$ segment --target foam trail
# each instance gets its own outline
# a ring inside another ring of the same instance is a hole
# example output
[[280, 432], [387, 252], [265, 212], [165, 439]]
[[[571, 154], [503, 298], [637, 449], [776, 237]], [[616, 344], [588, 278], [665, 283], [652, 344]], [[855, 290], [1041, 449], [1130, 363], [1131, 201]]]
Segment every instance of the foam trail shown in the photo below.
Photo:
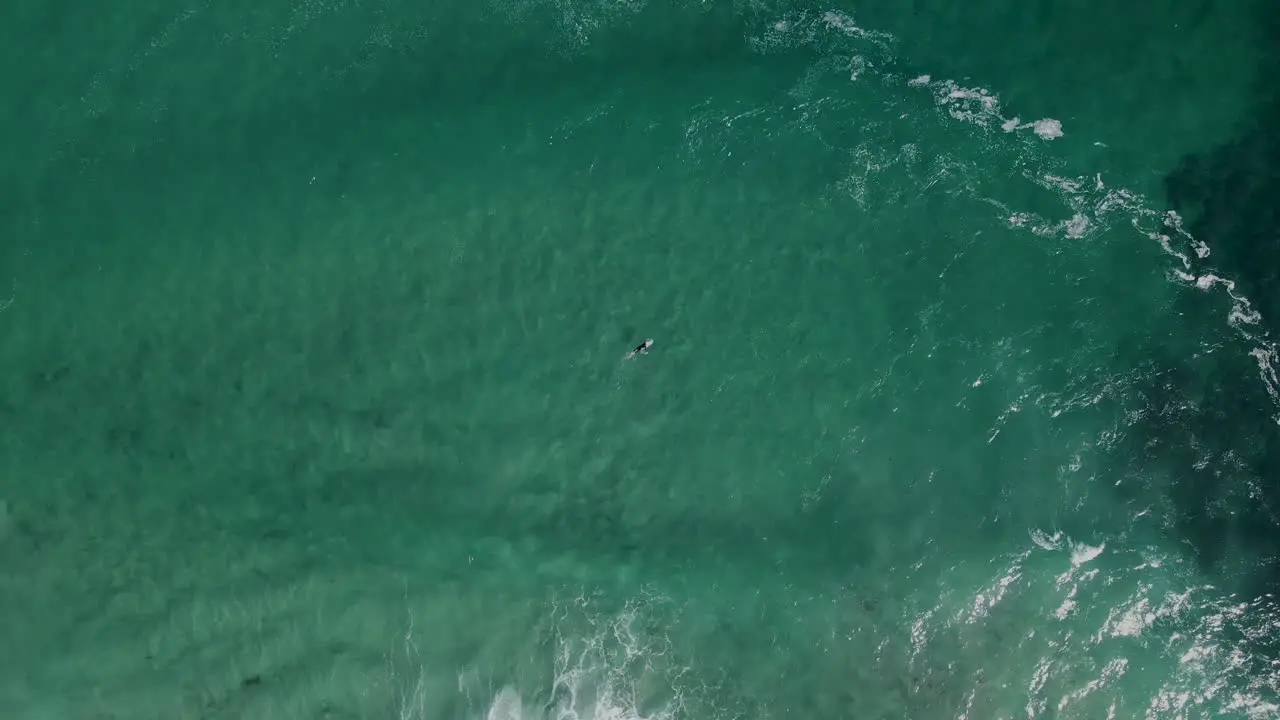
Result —
[[[1255, 348], [1249, 353], [1258, 360], [1260, 377], [1277, 410], [1274, 419], [1280, 424], [1280, 387], [1272, 361], [1278, 348], [1266, 330], [1263, 317], [1233, 281], [1198, 266], [1212, 254], [1207, 244], [1188, 233], [1176, 211], [1154, 209], [1143, 196], [1126, 188], [1109, 188], [1100, 173], [1076, 177], [1024, 171], [1026, 179], [1053, 192], [1073, 211], [1069, 219], [1054, 222], [1030, 213], [1010, 208], [996, 198], [979, 198], [1003, 210], [1007, 226], [1027, 230], [1039, 236], [1075, 240], [1090, 240], [1111, 227], [1116, 220], [1126, 221], [1139, 233], [1158, 244], [1181, 268], [1170, 271], [1170, 280], [1207, 292], [1224, 291], [1231, 301], [1225, 322]], [[858, 61], [852, 80], [890, 64], [895, 60], [893, 35], [861, 28], [849, 13], [831, 10], [816, 16], [805, 11], [772, 21], [761, 35], [748, 39], [758, 52], [774, 52], [801, 45], [855, 54]], [[1051, 117], [1023, 123], [1018, 116], [1005, 117], [998, 94], [986, 88], [963, 86], [951, 79], [936, 79], [928, 72], [904, 78], [884, 71], [880, 78], [889, 83], [900, 83], [907, 89], [929, 92], [941, 114], [984, 129], [1000, 128], [1005, 134], [1030, 129], [1037, 137], [1047, 141], [1064, 136], [1062, 122]], [[865, 202], [866, 178], [849, 178], [843, 181], [859, 204]]]
[[[1181, 268], [1170, 271], [1171, 280], [1207, 292], [1217, 289], [1226, 293], [1231, 302], [1226, 318], [1226, 323], [1255, 348], [1249, 353], [1259, 360], [1260, 377], [1277, 409], [1274, 419], [1280, 424], [1280, 394], [1275, 372], [1269, 358], [1275, 357], [1276, 345], [1265, 328], [1261, 314], [1231, 280], [1197, 267], [1212, 254], [1210, 247], [1184, 229], [1182, 217], [1173, 210], [1154, 210], [1144, 196], [1128, 189], [1108, 187], [1100, 174], [1070, 178], [1048, 173], [1037, 175], [1028, 171], [1023, 174], [1037, 185], [1055, 192], [1074, 213], [1068, 221], [1050, 223], [1031, 213], [1010, 211], [1006, 220], [1011, 227], [1026, 228], [1038, 235], [1076, 240], [1090, 238], [1109, 228], [1116, 217], [1127, 220], [1135, 230], [1158, 245]], [[929, 87], [938, 103], [950, 117], [985, 128], [1000, 119], [998, 96], [984, 89], [961, 88], [952, 81], [933, 81], [927, 74], [908, 81], [906, 87]], [[1006, 132], [1031, 126], [1041, 138], [1050, 139], [1062, 136], [1061, 123], [1051, 119], [1019, 124], [1017, 117], [1000, 122]], [[1003, 207], [997, 200], [985, 198], [990, 203]]]
[[[1206, 292], [1217, 290], [1226, 293], [1232, 302], [1225, 321], [1255, 348], [1249, 353], [1258, 360], [1260, 377], [1277, 408], [1276, 421], [1280, 424], [1280, 385], [1272, 362], [1278, 348], [1265, 329], [1262, 316], [1232, 280], [1196, 267], [1211, 255], [1209, 246], [1184, 229], [1181, 217], [1174, 211], [1153, 209], [1144, 196], [1124, 188], [1109, 188], [1100, 174], [1070, 178], [1048, 173], [1037, 175], [1028, 171], [1023, 174], [1033, 182], [1056, 193], [1072, 211], [1071, 219], [1052, 223], [1031, 213], [1013, 210], [994, 198], [982, 198], [1005, 211], [1008, 226], [1025, 229], [1042, 236], [1084, 241], [1098, 235], [1119, 218], [1127, 220], [1137, 232], [1156, 242], [1182, 269], [1171, 271], [1170, 279]], [[1018, 116], [1004, 117], [998, 94], [982, 87], [967, 87], [949, 79], [936, 79], [930, 74], [919, 74], [903, 79], [887, 73], [881, 78], [889, 82], [899, 82], [908, 89], [928, 91], [944, 116], [986, 129], [999, 127], [1005, 134], [1028, 129], [1045, 141], [1064, 136], [1063, 123], [1050, 117], [1023, 123]], [[864, 29], [848, 14], [831, 9], [816, 20], [807, 12], [773, 21], [762, 37], [752, 38], [753, 46], [763, 50], [777, 50], [800, 44], [830, 47], [830, 40], [822, 31], [870, 46], [879, 63], [861, 63], [858, 75], [893, 61], [895, 40], [890, 34]]]
[[[685, 709], [685, 690], [680, 688], [680, 677], [691, 669], [671, 665], [668, 638], [650, 632], [654, 613], [666, 617], [660, 607], [668, 601], [660, 596], [632, 599], [617, 613], [601, 613], [586, 596], [580, 596], [553, 607], [550, 614], [554, 651], [550, 687], [532, 689], [537, 701], [513, 684], [504, 685], [493, 697], [484, 712], [485, 720], [669, 720], [681, 716]], [[642, 701], [639, 686], [664, 688], [666, 702]]]
[[494, 699], [486, 715], [486, 720], [520, 720], [525, 717], [522, 701], [517, 691], [510, 686], [504, 686]]

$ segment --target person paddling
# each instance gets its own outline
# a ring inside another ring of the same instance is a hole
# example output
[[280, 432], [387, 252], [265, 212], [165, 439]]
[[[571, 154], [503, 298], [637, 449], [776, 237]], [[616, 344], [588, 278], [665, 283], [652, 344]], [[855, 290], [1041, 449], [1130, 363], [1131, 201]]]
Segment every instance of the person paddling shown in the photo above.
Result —
[[645, 354], [654, 342], [652, 338], [647, 338], [639, 345], [627, 354], [626, 359], [629, 359], [639, 354]]

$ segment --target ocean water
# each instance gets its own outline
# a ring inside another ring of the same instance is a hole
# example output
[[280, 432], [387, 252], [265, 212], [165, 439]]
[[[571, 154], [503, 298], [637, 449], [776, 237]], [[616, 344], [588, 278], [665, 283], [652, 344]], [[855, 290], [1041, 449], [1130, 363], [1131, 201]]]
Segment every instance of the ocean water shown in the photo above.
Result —
[[1265, 718], [1280, 715], [1280, 536], [1274, 323], [1280, 312], [1276, 253], [1280, 24], [1269, 2], [1177, 2], [1154, 8], [1090, 1], [1026, 3], [554, 0], [411, 3], [398, 0], [190, 0], [68, 5], [20, 0], [2, 8], [0, 168], [0, 717], [17, 719], [570, 718]]

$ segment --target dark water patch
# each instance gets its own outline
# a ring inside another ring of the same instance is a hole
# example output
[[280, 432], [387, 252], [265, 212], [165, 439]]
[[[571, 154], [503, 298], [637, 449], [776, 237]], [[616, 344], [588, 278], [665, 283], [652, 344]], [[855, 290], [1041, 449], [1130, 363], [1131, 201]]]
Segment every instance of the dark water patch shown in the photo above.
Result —
[[[1272, 559], [1280, 555], [1280, 526], [1275, 509], [1280, 507], [1280, 439], [1275, 426], [1276, 405], [1259, 378], [1257, 365], [1242, 341], [1232, 341], [1206, 358], [1164, 357], [1162, 363], [1168, 370], [1146, 389], [1152, 411], [1144, 424], [1142, 458], [1171, 472], [1170, 498], [1177, 508], [1178, 528], [1204, 569], [1225, 579], [1235, 574], [1239, 583], [1227, 583], [1247, 598], [1261, 598], [1280, 591], [1280, 571]], [[1189, 220], [1188, 231], [1212, 248], [1211, 265], [1196, 274], [1215, 273], [1235, 280], [1237, 294], [1245, 296], [1262, 315], [1262, 329], [1271, 329], [1280, 317], [1280, 133], [1280, 97], [1274, 80], [1280, 69], [1280, 18], [1271, 10], [1259, 19], [1260, 45], [1268, 53], [1259, 69], [1255, 110], [1234, 138], [1204, 153], [1186, 156], [1165, 179], [1166, 196], [1172, 207]], [[1190, 291], [1180, 299], [1178, 309], [1190, 317], [1204, 316], [1204, 295]], [[1204, 320], [1221, 324], [1221, 317]]]
[[1280, 126], [1280, 88], [1275, 79], [1280, 71], [1280, 18], [1271, 6], [1259, 19], [1258, 45], [1265, 54], [1257, 71], [1256, 102], [1252, 116], [1245, 119], [1235, 137], [1204, 153], [1185, 156], [1164, 181], [1166, 194], [1171, 206], [1189, 219], [1191, 233], [1214, 249], [1212, 261], [1240, 282], [1244, 292], [1272, 322], [1280, 313], [1280, 190], [1280, 134], [1274, 130]]

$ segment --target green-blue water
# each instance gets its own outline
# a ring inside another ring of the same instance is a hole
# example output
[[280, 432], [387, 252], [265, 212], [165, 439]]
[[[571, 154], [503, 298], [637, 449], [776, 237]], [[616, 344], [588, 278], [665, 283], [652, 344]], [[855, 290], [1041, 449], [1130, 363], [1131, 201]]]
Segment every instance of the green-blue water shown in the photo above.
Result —
[[345, 0], [22, 3], [3, 7], [0, 125], [0, 715], [3, 719], [352, 718], [1265, 718], [1280, 712], [1275, 561], [1279, 547], [1274, 351], [1276, 179], [1275, 21], [1268, 3], [1179, 3], [1157, 10], [1108, 2], [871, 3], [513, 0], [443, 3]]

